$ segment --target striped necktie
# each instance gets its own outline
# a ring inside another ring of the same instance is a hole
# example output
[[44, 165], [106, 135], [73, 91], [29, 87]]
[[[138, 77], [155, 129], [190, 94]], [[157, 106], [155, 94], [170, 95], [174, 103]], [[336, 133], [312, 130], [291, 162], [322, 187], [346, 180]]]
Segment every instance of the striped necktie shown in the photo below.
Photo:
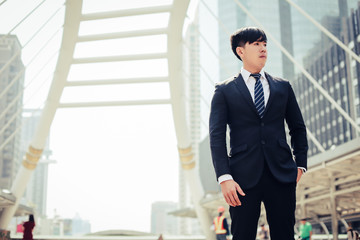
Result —
[[263, 116], [265, 108], [264, 95], [264, 93], [263, 88], [260, 80], [261, 74], [251, 74], [250, 76], [254, 77], [256, 81], [254, 89], [254, 103], [260, 117], [261, 119]]

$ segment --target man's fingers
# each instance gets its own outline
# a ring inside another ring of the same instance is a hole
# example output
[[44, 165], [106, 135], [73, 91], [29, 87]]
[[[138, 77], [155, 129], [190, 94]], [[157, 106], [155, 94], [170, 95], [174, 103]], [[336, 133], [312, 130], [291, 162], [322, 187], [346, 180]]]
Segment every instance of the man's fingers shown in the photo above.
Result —
[[239, 185], [237, 183], [236, 188], [240, 195], [245, 196], [245, 194]]
[[223, 195], [224, 197], [226, 202], [231, 206], [233, 206], [233, 204], [228, 194], [224, 192], [223, 191]]
[[233, 195], [234, 203], [237, 205], [235, 206], [240, 206], [241, 204], [241, 202], [239, 198], [237, 193], [236, 189], [236, 187], [232, 193], [232, 197]]
[[236, 187], [236, 185], [228, 191], [230, 192], [226, 192], [228, 193], [226, 194], [228, 199], [231, 204], [231, 206], [237, 206], [241, 205], [241, 202], [238, 196], [237, 192], [237, 188], [238, 184]]
[[240, 187], [236, 182], [232, 180], [227, 180], [229, 181], [222, 182], [221, 185], [222, 190], [225, 200], [229, 205], [234, 207], [236, 206], [240, 206], [241, 204], [241, 202], [238, 195], [238, 191], [243, 197], [245, 195], [241, 188]]
[[225, 201], [226, 199], [227, 204], [229, 204], [229, 205], [234, 207], [234, 205], [228, 196], [225, 196]]
[[237, 206], [241, 205], [241, 203], [237, 195], [236, 191], [232, 191], [230, 194], [229, 198], [233, 205], [231, 206]]

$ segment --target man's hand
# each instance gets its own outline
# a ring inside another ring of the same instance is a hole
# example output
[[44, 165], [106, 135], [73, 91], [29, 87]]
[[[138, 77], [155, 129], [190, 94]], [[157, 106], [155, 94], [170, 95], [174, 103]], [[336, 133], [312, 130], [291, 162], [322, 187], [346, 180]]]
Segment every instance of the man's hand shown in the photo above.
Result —
[[226, 180], [226, 181], [220, 183], [222, 191], [222, 192], [226, 201], [229, 205], [233, 207], [240, 206], [241, 204], [237, 193], [238, 193], [243, 196], [245, 196], [245, 194], [237, 183], [233, 180]]
[[297, 178], [296, 182], [298, 183], [300, 181], [300, 177], [301, 178], [303, 174], [303, 170], [299, 168], [298, 169]]

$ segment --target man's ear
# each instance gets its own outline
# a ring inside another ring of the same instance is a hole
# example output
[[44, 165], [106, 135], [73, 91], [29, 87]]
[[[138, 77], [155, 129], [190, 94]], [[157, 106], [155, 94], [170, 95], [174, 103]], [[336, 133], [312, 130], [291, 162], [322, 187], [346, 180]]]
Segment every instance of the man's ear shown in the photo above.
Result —
[[243, 53], [244, 49], [243, 47], [237, 47], [236, 49], [236, 53], [241, 57]]

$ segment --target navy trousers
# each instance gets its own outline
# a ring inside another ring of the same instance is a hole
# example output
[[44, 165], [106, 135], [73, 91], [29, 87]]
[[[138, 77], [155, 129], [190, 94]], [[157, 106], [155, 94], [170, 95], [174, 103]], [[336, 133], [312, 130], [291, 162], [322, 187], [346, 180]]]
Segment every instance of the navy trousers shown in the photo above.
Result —
[[258, 221], [260, 214], [261, 206], [261, 202], [263, 202], [266, 210], [266, 215], [269, 226], [270, 234], [271, 239], [278, 240], [294, 240], [295, 211], [296, 205], [296, 182], [288, 184], [285, 184], [277, 181], [271, 173], [266, 163], [264, 169], [261, 179], [254, 188], [248, 189], [243, 189], [246, 195], [244, 197], [238, 194], [242, 205], [235, 207], [230, 207], [230, 213], [232, 221], [231, 230], [233, 236], [233, 240], [255, 240], [257, 231]]

